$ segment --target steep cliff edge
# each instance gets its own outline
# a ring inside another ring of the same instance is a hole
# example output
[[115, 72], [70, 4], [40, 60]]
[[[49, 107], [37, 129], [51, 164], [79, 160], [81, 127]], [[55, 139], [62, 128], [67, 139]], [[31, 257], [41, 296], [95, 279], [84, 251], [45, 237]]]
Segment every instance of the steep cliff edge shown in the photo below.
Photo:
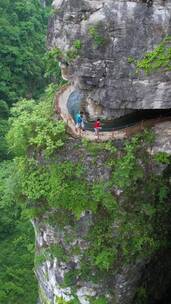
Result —
[[[40, 289], [40, 304], [155, 304], [160, 303], [168, 291], [171, 279], [171, 268], [169, 242], [170, 223], [170, 185], [171, 123], [168, 121], [155, 126], [152, 132], [145, 132], [127, 140], [121, 139], [103, 143], [95, 143], [84, 140], [67, 137], [63, 147], [48, 160], [38, 157], [37, 161], [42, 171], [46, 173], [46, 183], [41, 186], [42, 198], [38, 201], [43, 210], [33, 221], [36, 237], [36, 251], [35, 266]], [[163, 38], [171, 33], [171, 1], [156, 0], [152, 1], [76, 0], [57, 0], [53, 2], [54, 14], [50, 21], [48, 39], [49, 48], [58, 48], [58, 59], [60, 60], [64, 78], [69, 79], [72, 84], [83, 96], [82, 106], [90, 117], [100, 116], [110, 119], [130, 113], [137, 109], [171, 109], [171, 75], [169, 71], [156, 72], [149, 76], [141, 72], [137, 76], [135, 65], [130, 62], [129, 58], [141, 58], [147, 51], [151, 51]]]

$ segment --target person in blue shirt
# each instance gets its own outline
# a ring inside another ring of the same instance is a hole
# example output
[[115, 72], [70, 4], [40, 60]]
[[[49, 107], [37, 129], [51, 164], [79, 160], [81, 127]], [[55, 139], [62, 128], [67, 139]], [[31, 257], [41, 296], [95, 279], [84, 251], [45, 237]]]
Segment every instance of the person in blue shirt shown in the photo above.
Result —
[[76, 127], [76, 132], [78, 132], [78, 130], [80, 135], [81, 135], [81, 131], [84, 131], [84, 125], [83, 112], [79, 112], [81, 113], [77, 113], [76, 116], [76, 124], [75, 129]]

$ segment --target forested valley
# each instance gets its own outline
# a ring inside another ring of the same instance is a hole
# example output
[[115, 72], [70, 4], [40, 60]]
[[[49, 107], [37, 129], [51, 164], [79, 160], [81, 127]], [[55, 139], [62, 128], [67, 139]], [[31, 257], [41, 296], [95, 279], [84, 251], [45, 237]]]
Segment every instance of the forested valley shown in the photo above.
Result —
[[[22, 303], [29, 304], [35, 303], [38, 296], [37, 291], [37, 283], [34, 274], [34, 234], [33, 229], [27, 215], [23, 210], [11, 193], [12, 189], [17, 189], [17, 185], [12, 177], [14, 168], [13, 158], [14, 156], [7, 147], [6, 135], [8, 131], [10, 122], [10, 108], [19, 100], [24, 99], [34, 99], [36, 104], [50, 82], [49, 75], [45, 76], [46, 70], [46, 41], [48, 17], [51, 12], [50, 5], [52, 1], [46, 1], [43, 6], [39, 0], [1, 0], [0, 3], [0, 103], [0, 202], [0, 211], [1, 215], [0, 220], [0, 303], [7, 304], [18, 304]], [[18, 198], [18, 202], [22, 200], [22, 198]]]

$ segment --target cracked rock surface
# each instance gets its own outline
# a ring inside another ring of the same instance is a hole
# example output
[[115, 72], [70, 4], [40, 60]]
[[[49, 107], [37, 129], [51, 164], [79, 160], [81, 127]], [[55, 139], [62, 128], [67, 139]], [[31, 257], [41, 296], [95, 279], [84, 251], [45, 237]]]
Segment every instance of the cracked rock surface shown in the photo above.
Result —
[[[171, 2], [159, 0], [149, 1], [123, 1], [109, 0], [105, 1], [101, 0], [57, 0], [53, 2], [55, 15], [51, 18], [49, 26], [48, 43], [49, 48], [58, 47], [64, 53], [72, 49], [75, 40], [79, 40], [81, 44], [79, 51], [79, 56], [66, 64], [63, 61], [63, 66], [68, 79], [70, 79], [74, 84], [85, 96], [85, 103], [90, 100], [101, 106], [105, 112], [106, 111], [114, 116], [116, 111], [121, 110], [120, 116], [124, 115], [131, 110], [138, 109], [158, 109], [171, 108], [171, 72], [160, 73], [156, 72], [148, 76], [142, 72], [137, 76], [134, 64], [129, 63], [128, 58], [132, 57], [138, 59], [142, 58], [145, 53], [153, 50], [161, 41], [166, 36], [171, 34]], [[92, 28], [96, 30], [92, 35]]]

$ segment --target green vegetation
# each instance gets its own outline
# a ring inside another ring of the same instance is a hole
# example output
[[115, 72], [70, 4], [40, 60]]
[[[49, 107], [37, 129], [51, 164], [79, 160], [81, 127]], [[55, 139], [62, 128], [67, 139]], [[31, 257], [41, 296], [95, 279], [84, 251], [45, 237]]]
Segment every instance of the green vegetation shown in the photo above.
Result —
[[59, 298], [56, 298], [56, 304], [67, 304], [69, 303], [64, 300], [64, 299], [60, 297], [61, 298], [57, 297]]
[[57, 261], [67, 262], [68, 259], [65, 253], [65, 251], [63, 247], [61, 245], [57, 244], [53, 244], [48, 247], [44, 248], [43, 248], [38, 252], [40, 253], [36, 253], [34, 262], [35, 266], [36, 267], [37, 267], [47, 260], [52, 259], [55, 257], [59, 260]]
[[[75, 225], [84, 211], [90, 210], [92, 214], [93, 224], [90, 228], [86, 238], [89, 245], [85, 251], [76, 250], [75, 254], [80, 255], [81, 269], [74, 269], [66, 273], [62, 287], [73, 286], [79, 277], [95, 282], [102, 280], [118, 269], [118, 263], [124, 265], [137, 259], [151, 256], [162, 247], [167, 247], [168, 231], [167, 225], [170, 211], [168, 202], [169, 192], [169, 181], [167, 176], [159, 176], [151, 169], [153, 164], [160, 163], [168, 164], [171, 160], [163, 152], [154, 157], [147, 152], [154, 139], [153, 133], [149, 132], [135, 136], [125, 143], [124, 147], [119, 152], [112, 142], [98, 144], [89, 142], [85, 140], [79, 145], [85, 153], [89, 152], [93, 166], [97, 159], [97, 155], [105, 153], [106, 165], [110, 168], [111, 176], [108, 181], [101, 181], [98, 177], [92, 184], [86, 180], [87, 171], [82, 156], [77, 157], [77, 162], [60, 159], [60, 155], [65, 155], [65, 144], [68, 140], [65, 133], [65, 126], [62, 121], [53, 120], [53, 100], [56, 89], [52, 84], [37, 103], [33, 100], [23, 100], [17, 103], [11, 111], [10, 128], [7, 137], [11, 152], [15, 155], [13, 162], [13, 173], [8, 180], [5, 191], [10, 194], [22, 209], [22, 214], [28, 218], [38, 217], [53, 209], [59, 211], [58, 218], [63, 214], [60, 223], [62, 229], [65, 224], [71, 225], [74, 233]], [[70, 253], [65, 253], [65, 248], [58, 243], [40, 251], [35, 258], [35, 266], [42, 264], [46, 259], [55, 256], [61, 261], [67, 262], [74, 252], [74, 248], [70, 248]], [[93, 303], [108, 303], [104, 297], [97, 299], [92, 299]], [[56, 216], [54, 211], [54, 222]], [[117, 194], [118, 189], [121, 194]]]
[[5, 101], [10, 105], [21, 97], [37, 97], [45, 86], [44, 75], [45, 69], [43, 60], [43, 56], [45, 52], [45, 41], [49, 9], [44, 9], [40, 4], [40, 0], [18, 0], [14, 2], [13, 0], [2, 0], [0, 4], [1, 15], [0, 18], [0, 52], [1, 62], [0, 69], [1, 67], [0, 84], [0, 99]]
[[151, 52], [146, 53], [143, 58], [139, 60], [135, 60], [134, 58], [130, 57], [129, 56], [128, 61], [129, 63], [133, 63], [136, 65], [137, 69], [137, 71], [143, 70], [148, 74], [156, 71], [159, 70], [162, 72], [169, 71], [171, 70], [171, 37], [169, 36], [168, 36]]
[[7, 137], [9, 144], [10, 150], [19, 156], [25, 156], [28, 150], [28, 148], [32, 149], [36, 153], [40, 152], [48, 156], [53, 153], [53, 151], [59, 147], [63, 146], [63, 142], [65, 135], [65, 126], [62, 120], [57, 122], [53, 118], [53, 97], [56, 91], [56, 86], [52, 85], [46, 90], [46, 94], [40, 99], [39, 103], [37, 103], [33, 100], [22, 100], [15, 105], [11, 111], [12, 117], [10, 118], [10, 122], [11, 128], [9, 132]]
[[[0, 272], [0, 303], [18, 303], [16, 304], [30, 303], [28, 304], [36, 303], [37, 297], [37, 283], [34, 277], [33, 271], [34, 247], [34, 233], [30, 223], [23, 221], [21, 221], [19, 217], [17, 219], [18, 223], [12, 233], [0, 242], [0, 259], [1, 263]], [[15, 210], [7, 216], [15, 217]]]
[[[37, 295], [37, 286], [32, 269], [43, 263], [48, 258], [56, 257], [59, 261], [68, 262], [73, 254], [78, 255], [80, 259], [80, 269], [73, 269], [65, 274], [63, 286], [72, 286], [73, 298], [68, 304], [79, 304], [78, 300], [74, 293], [74, 285], [78, 278], [98, 282], [109, 277], [118, 269], [118, 265], [125, 265], [139, 258], [149, 257], [160, 249], [168, 246], [168, 223], [170, 218], [169, 195], [169, 177], [157, 175], [153, 169], [158, 164], [170, 164], [170, 159], [168, 155], [160, 152], [155, 156], [151, 156], [147, 151], [153, 140], [153, 134], [148, 132], [134, 137], [125, 143], [124, 147], [118, 151], [112, 142], [98, 144], [89, 142], [84, 140], [80, 145], [80, 150], [75, 160], [65, 156], [69, 152], [64, 148], [68, 141], [64, 122], [54, 118], [54, 93], [65, 83], [62, 79], [58, 61], [63, 60], [69, 62], [73, 61], [81, 54], [82, 44], [78, 38], [65, 55], [57, 48], [45, 54], [45, 37], [49, 7], [45, 10], [41, 7], [39, 1], [27, 0], [22, 1], [2, 0], [0, 6], [1, 12], [0, 23], [1, 27], [0, 34], [1, 40], [0, 45], [1, 65], [0, 88], [0, 213], [0, 303], [29, 304], [36, 303]], [[67, 224], [72, 227], [72, 237], [69, 233], [64, 236], [64, 242], [68, 243], [77, 236], [78, 224], [82, 214], [88, 210], [92, 216], [92, 224], [85, 238], [88, 244], [84, 252], [76, 245], [66, 251], [64, 244], [55, 244], [40, 250], [37, 254], [34, 262], [34, 241], [33, 230], [28, 220], [40, 217], [46, 213], [46, 219], [41, 219], [54, 225], [58, 224], [62, 230]], [[166, 38], [158, 48], [137, 63], [138, 70], [142, 68], [147, 72], [159, 68], [170, 69], [170, 38]], [[108, 166], [110, 173], [109, 181], [105, 181], [97, 174], [93, 181], [86, 177], [89, 173], [85, 163], [85, 155], [89, 155], [90, 167], [98, 163], [98, 157], [105, 153], [104, 166]], [[104, 46], [107, 41], [103, 34], [101, 23], [89, 28], [88, 33], [96, 48]], [[103, 297], [90, 299], [92, 304], [108, 304], [107, 298]], [[137, 292], [137, 297], [146, 299], [146, 293], [140, 288]], [[61, 297], [55, 300], [59, 304], [67, 303]], [[57, 83], [51, 85], [43, 92], [48, 82]], [[14, 103], [9, 121], [9, 108]], [[46, 297], [41, 290], [41, 297], [47, 302]], [[128, 62], [134, 62], [129, 57]]]
[[8, 130], [8, 122], [7, 120], [9, 116], [9, 108], [6, 102], [2, 100], [0, 100], [0, 162], [4, 160], [9, 158], [10, 156], [8, 152], [7, 144], [6, 141], [5, 136]]
[[12, 161], [7, 161], [0, 164], [0, 210], [1, 214], [0, 223], [0, 303], [31, 304], [36, 303], [37, 297], [37, 282], [33, 275], [34, 247], [34, 233], [31, 224], [22, 217], [20, 207], [17, 205], [13, 196], [12, 189], [15, 191], [16, 184], [14, 179], [9, 175], [14, 174], [14, 167]]
[[81, 41], [78, 39], [73, 42], [73, 46], [68, 50], [64, 56], [64, 58], [68, 63], [73, 61], [74, 60], [80, 55], [80, 51], [82, 47]]
[[69, 62], [67, 63], [71, 62], [77, 58], [79, 54], [77, 49], [73, 48], [70, 48], [66, 53], [65, 59], [66, 57], [66, 62]]
[[6, 102], [2, 100], [0, 100], [0, 118], [2, 118], [7, 119], [9, 115], [9, 108]]
[[42, 288], [39, 288], [39, 296], [42, 304], [51, 304], [44, 291]]
[[[40, 152], [45, 156], [50, 155], [55, 150], [63, 145], [62, 138], [64, 139], [65, 135], [65, 127], [63, 122], [56, 122], [53, 119], [53, 100], [56, 88], [52, 84], [37, 104], [34, 100], [23, 100], [16, 104], [12, 110], [12, 116], [9, 123], [11, 127], [7, 137], [10, 145], [11, 152], [18, 156], [10, 161], [0, 163], [0, 205], [1, 213], [0, 246], [1, 252], [0, 256], [1, 266], [0, 284], [1, 282], [0, 295], [0, 303], [25, 303], [31, 304], [36, 302], [37, 296], [37, 283], [34, 277], [33, 269], [34, 265], [34, 234], [31, 225], [28, 221], [29, 215], [25, 206], [26, 202], [30, 205], [29, 194], [26, 201], [26, 195], [21, 193], [21, 186], [25, 187], [28, 183], [31, 189], [30, 192], [41, 196], [40, 189], [32, 184], [30, 180], [33, 178], [33, 181], [40, 178], [40, 184], [45, 176], [34, 175], [34, 167], [38, 168], [38, 163], [32, 157], [41, 157]], [[8, 107], [2, 101], [3, 116], [8, 115]], [[42, 256], [36, 257], [35, 265], [42, 263], [44, 257], [42, 253]], [[58, 249], [51, 248], [53, 254], [63, 255]], [[35, 209], [31, 208], [30, 213], [32, 212], [32, 217], [40, 211]], [[4, 120], [4, 139], [5, 136], [7, 120]], [[23, 180], [21, 174], [23, 168], [25, 168]], [[42, 207], [41, 212], [45, 212]], [[28, 155], [29, 161], [26, 161]], [[29, 169], [27, 173], [27, 165]]]
[[78, 39], [74, 41], [73, 44], [74, 48], [80, 50], [82, 47], [81, 41]]
[[88, 32], [90, 36], [93, 40], [95, 46], [97, 47], [102, 46], [106, 43], [106, 39], [104, 37], [101, 32], [102, 32], [101, 26], [102, 27], [101, 23], [99, 23], [97, 24], [89, 27]]
[[170, 155], [165, 152], [160, 152], [156, 153], [154, 157], [157, 162], [164, 164], [170, 164], [171, 163], [171, 159]]
[[131, 63], [129, 64], [134, 63], [135, 63], [135, 58], [131, 56], [129, 56], [128, 59], [128, 63]]
[[62, 297], [58, 298], [60, 297], [56, 298], [56, 304], [79, 304], [80, 302], [76, 299], [71, 300], [69, 301], [65, 301]]
[[43, 248], [40, 252], [35, 254], [34, 263], [35, 267], [37, 267], [43, 264], [49, 257], [49, 251], [47, 251], [47, 250]]
[[[93, 269], [96, 275], [92, 280], [112, 271], [116, 267], [118, 260], [123, 264], [129, 263], [140, 257], [145, 257], [150, 256], [162, 246], [166, 246], [167, 242], [167, 219], [170, 209], [167, 203], [169, 192], [168, 177], [157, 176], [151, 169], [152, 164], [156, 161], [147, 151], [154, 138], [153, 134], [148, 132], [134, 137], [130, 141], [126, 142], [124, 148], [118, 153], [117, 149], [110, 143], [104, 143], [98, 146], [108, 153], [107, 164], [112, 171], [111, 178], [108, 182], [101, 182], [98, 180], [92, 184], [87, 182], [84, 176], [86, 176], [86, 170], [82, 164], [81, 157], [77, 164], [70, 161], [62, 161], [55, 165], [44, 161], [40, 163], [37, 152], [43, 151], [44, 155], [48, 155], [57, 149], [61, 149], [65, 141], [64, 125], [61, 132], [61, 121], [55, 122], [57, 129], [60, 125], [60, 140], [63, 135], [63, 141], [56, 145], [53, 149], [49, 149], [43, 142], [36, 140], [38, 133], [26, 128], [28, 136], [21, 137], [17, 136], [19, 142], [11, 143], [11, 138], [15, 138], [16, 131], [24, 129], [23, 124], [26, 114], [19, 102], [17, 113], [14, 107], [13, 111], [12, 126], [8, 136], [12, 148], [17, 155], [16, 162], [18, 170], [17, 182], [19, 186], [19, 195], [25, 198], [25, 206], [26, 210], [32, 210], [31, 217], [36, 216], [52, 208], [65, 210], [70, 212], [75, 216], [75, 220], [79, 219], [82, 213], [86, 210], [91, 210], [93, 214], [93, 224], [88, 235], [89, 247], [85, 251], [81, 261], [82, 267], [79, 272], [79, 275], [87, 275], [84, 268]], [[35, 112], [30, 109], [30, 103], [28, 108], [30, 121], [37, 114], [37, 124], [34, 130], [40, 131], [39, 122], [42, 127], [42, 119], [46, 120], [46, 125], [47, 131], [52, 123], [51, 116], [39, 119], [41, 111]], [[26, 150], [29, 149], [30, 143], [34, 143], [33, 148], [34, 153], [25, 157]], [[78, 275], [78, 272], [73, 272], [70, 280], [70, 274], [68, 273], [70, 283], [75, 281], [74, 277]], [[121, 189], [121, 198], [119, 198], [115, 192], [115, 188]], [[83, 141], [84, 148], [89, 147], [89, 142]], [[58, 247], [57, 254], [60, 258], [63, 254]], [[53, 133], [49, 132], [50, 139], [49, 142], [53, 139]], [[96, 147], [93, 148], [92, 162], [94, 162], [94, 152]], [[58, 143], [58, 131], [56, 135], [56, 143]], [[116, 229], [112, 228], [114, 223], [116, 223]], [[29, 140], [23, 142], [23, 138]]]
[[8, 154], [8, 149], [6, 141], [5, 136], [8, 130], [8, 121], [5, 119], [1, 119], [0, 117], [0, 161], [2, 161], [6, 159], [8, 159], [9, 155]]
[[90, 154], [95, 156], [99, 154], [97, 153], [103, 152], [103, 150], [105, 150], [113, 153], [118, 151], [117, 150], [116, 147], [111, 143], [113, 142], [108, 141], [107, 143], [105, 142], [97, 143], [88, 141], [87, 139], [83, 139], [82, 142], [83, 147], [87, 148], [86, 149]]
[[[43, 8], [40, 4], [40, 0], [2, 0], [0, 4], [0, 9], [1, 13], [0, 20], [0, 55], [1, 59], [0, 92], [0, 187], [0, 209], [1, 213], [0, 228], [0, 303], [29, 304], [37, 303], [37, 283], [33, 273], [34, 261], [34, 234], [33, 229], [29, 221], [24, 217], [24, 213], [19, 202], [24, 202], [24, 198], [17, 194], [19, 184], [17, 184], [17, 170], [14, 161], [7, 160], [12, 158], [12, 154], [8, 150], [6, 139], [6, 134], [9, 129], [9, 107], [20, 98], [26, 97], [28, 98], [32, 97], [37, 98], [44, 89], [47, 81], [44, 80], [45, 67], [44, 56], [46, 49], [45, 45], [48, 16], [50, 11], [49, 7]], [[24, 130], [21, 130], [20, 139], [24, 141], [22, 135]], [[25, 103], [26, 108], [29, 103]]]
[[99, 297], [101, 298], [94, 299], [89, 303], [93, 304], [108, 304], [108, 302], [105, 297]]
[[[46, 73], [45, 75], [50, 79], [54, 81], [55, 80], [56, 80], [55, 83], [57, 83], [61, 85], [65, 83], [65, 81], [61, 79], [61, 71], [59, 65], [59, 61], [63, 60], [67, 63], [71, 62], [77, 58], [80, 54], [80, 51], [82, 47], [81, 41], [78, 39], [74, 41], [73, 42], [73, 46], [65, 52], [62, 52], [62, 50], [58, 48], [54, 48], [48, 52], [47, 53], [45, 56], [46, 69]], [[59, 82], [60, 79], [60, 83]]]
[[54, 83], [59, 85], [57, 86], [60, 86], [66, 82], [61, 78], [61, 70], [59, 64], [59, 62], [62, 58], [63, 60], [63, 55], [62, 51], [58, 48], [53, 48], [53, 49], [46, 53], [44, 57], [46, 71], [45, 75], [50, 82], [56, 82]]

